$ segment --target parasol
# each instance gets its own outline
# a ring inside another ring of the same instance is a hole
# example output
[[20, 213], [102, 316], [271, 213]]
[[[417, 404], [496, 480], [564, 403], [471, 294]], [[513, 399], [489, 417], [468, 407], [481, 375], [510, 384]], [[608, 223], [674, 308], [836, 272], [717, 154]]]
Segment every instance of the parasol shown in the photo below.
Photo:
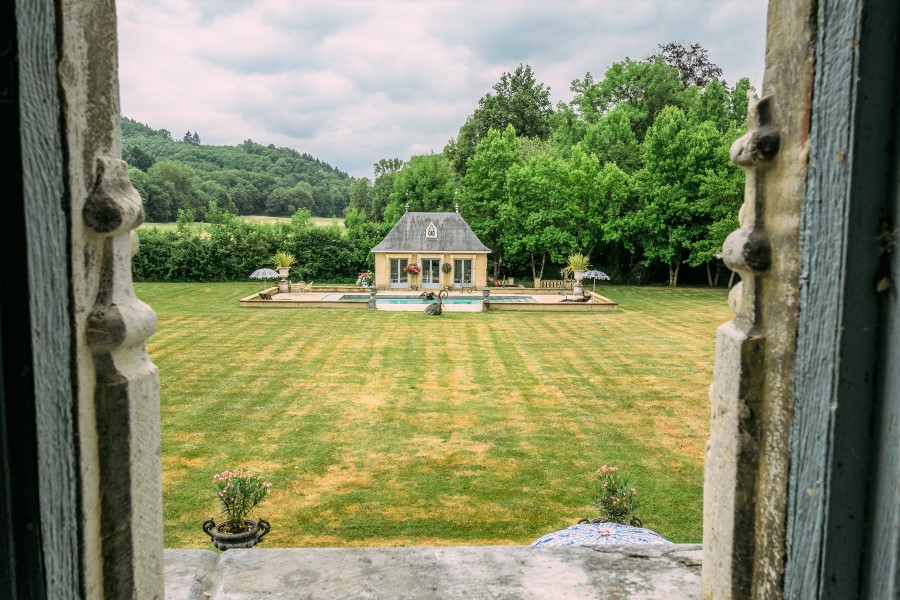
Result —
[[280, 277], [279, 273], [272, 269], [268, 268], [265, 268], [254, 271], [250, 276], [250, 278], [263, 280], [268, 279], [274, 279]]

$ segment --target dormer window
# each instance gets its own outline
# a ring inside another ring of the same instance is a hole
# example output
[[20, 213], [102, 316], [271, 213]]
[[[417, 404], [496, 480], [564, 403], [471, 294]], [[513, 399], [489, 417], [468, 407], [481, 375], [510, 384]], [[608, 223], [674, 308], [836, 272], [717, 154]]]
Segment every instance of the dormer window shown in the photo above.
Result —
[[433, 239], [437, 238], [437, 228], [435, 224], [431, 222], [426, 229], [425, 235], [426, 239]]

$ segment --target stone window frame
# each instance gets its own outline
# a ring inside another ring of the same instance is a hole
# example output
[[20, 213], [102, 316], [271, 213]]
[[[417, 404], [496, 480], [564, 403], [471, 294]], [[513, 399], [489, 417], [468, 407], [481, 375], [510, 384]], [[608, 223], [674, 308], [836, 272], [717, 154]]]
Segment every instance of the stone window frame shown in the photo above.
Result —
[[[896, 42], [887, 39], [897, 21], [896, 1], [770, 0], [765, 93], [773, 93], [749, 136], [737, 148], [736, 161], [748, 169], [747, 198], [739, 229], [724, 249], [726, 261], [742, 273], [743, 282], [729, 298], [737, 317], [720, 331], [713, 388], [713, 429], [719, 427], [729, 460], [706, 466], [705, 513], [703, 587], [707, 597], [780, 597], [787, 591], [817, 593], [835, 579], [877, 598], [877, 591], [897, 591], [897, 539], [846, 530], [842, 516], [825, 500], [844, 475], [831, 466], [859, 452], [841, 436], [896, 408], [876, 395], [886, 386], [881, 352], [894, 353], [891, 339], [878, 340], [860, 316], [836, 310], [820, 315], [801, 307], [844, 306], [846, 294], [864, 298], [875, 314], [896, 315], [897, 298], [872, 282], [886, 255], [875, 226], [878, 187], [897, 164], [886, 164], [878, 118], [890, 113], [890, 77], [874, 78], [869, 66], [896, 78]], [[4, 329], [4, 351], [18, 338], [46, 345], [46, 331], [55, 332], [54, 342], [31, 354], [35, 376], [31, 389], [37, 430], [5, 424], [3, 441], [29, 450], [39, 473], [13, 492], [12, 514], [4, 505], [0, 515], [7, 520], [30, 505], [32, 524], [19, 534], [33, 552], [8, 566], [56, 596], [160, 597], [161, 559], [156, 552], [160, 519], [143, 519], [141, 503], [159, 492], [158, 432], [151, 426], [158, 401], [158, 378], [143, 344], [155, 327], [154, 315], [133, 296], [129, 264], [140, 214], [121, 162], [116, 128], [117, 76], [108, 48], [115, 47], [115, 14], [98, 0], [56, 1], [16, 14], [17, 37], [35, 42], [20, 45], [20, 86], [22, 97], [39, 98], [21, 124], [23, 189], [20, 202], [28, 268], [30, 328]], [[859, 477], [898, 465], [890, 431], [879, 430], [866, 440]], [[817, 404], [802, 385], [817, 382], [815, 364], [835, 364], [831, 351], [846, 357], [864, 381], [842, 368], [819, 391]], [[825, 287], [810, 276], [828, 276], [814, 257], [835, 244], [845, 278]], [[787, 468], [804, 456], [800, 441], [807, 434], [819, 459], [810, 473], [821, 485], [804, 489], [804, 474]], [[875, 485], [868, 500], [873, 516], [897, 524], [896, 501], [880, 512], [891, 491]], [[815, 321], [837, 338], [816, 350]], [[808, 543], [800, 519], [809, 513], [816, 543]], [[121, 540], [101, 543], [101, 530], [119, 530]], [[853, 535], [853, 548], [835, 540], [836, 530]], [[766, 145], [774, 129], [782, 146], [772, 154]], [[27, 461], [12, 461], [4, 454], [4, 467], [27, 469]], [[808, 409], [837, 406], [821, 415]], [[832, 287], [823, 300], [812, 294]]]

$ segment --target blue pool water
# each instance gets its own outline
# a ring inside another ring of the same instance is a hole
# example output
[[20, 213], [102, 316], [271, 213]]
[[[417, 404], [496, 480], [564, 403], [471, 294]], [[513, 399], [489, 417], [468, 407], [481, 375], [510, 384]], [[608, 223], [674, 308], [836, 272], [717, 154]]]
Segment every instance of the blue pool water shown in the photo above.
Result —
[[[421, 304], [423, 305], [437, 302], [424, 300], [418, 296], [376, 296], [377, 303], [390, 304]], [[443, 299], [443, 304], [477, 304], [483, 301], [481, 294], [474, 294], [463, 296], [449, 296]], [[537, 302], [532, 296], [492, 296], [488, 299], [492, 302], [517, 303], [522, 303]], [[364, 301], [369, 299], [369, 294], [348, 294], [343, 296], [338, 300], [343, 301]]]

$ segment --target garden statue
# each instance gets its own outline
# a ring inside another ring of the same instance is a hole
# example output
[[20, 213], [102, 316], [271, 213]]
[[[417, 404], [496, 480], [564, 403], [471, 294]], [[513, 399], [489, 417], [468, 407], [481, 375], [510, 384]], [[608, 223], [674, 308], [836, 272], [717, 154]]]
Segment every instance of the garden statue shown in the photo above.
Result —
[[427, 300], [437, 300], [437, 302], [429, 304], [424, 311], [427, 314], [435, 316], [441, 315], [443, 311], [443, 299], [448, 296], [448, 292], [446, 290], [442, 290], [436, 294], [433, 292], [425, 292], [419, 296]]

